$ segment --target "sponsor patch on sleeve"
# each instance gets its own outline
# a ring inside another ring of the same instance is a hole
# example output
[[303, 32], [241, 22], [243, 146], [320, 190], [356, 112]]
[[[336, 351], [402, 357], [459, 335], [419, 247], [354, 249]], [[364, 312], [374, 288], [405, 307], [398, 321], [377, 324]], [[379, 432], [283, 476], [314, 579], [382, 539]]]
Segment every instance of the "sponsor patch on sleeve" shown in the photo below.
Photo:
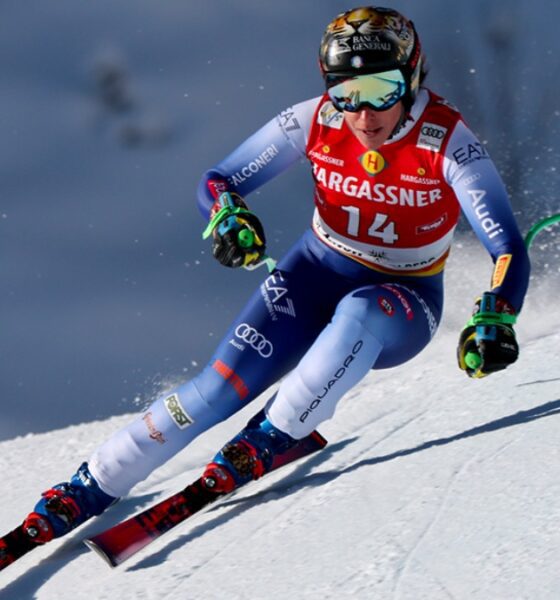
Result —
[[492, 290], [502, 285], [510, 265], [512, 258], [512, 254], [505, 254], [498, 257], [496, 261], [494, 270], [492, 278]]
[[436, 152], [440, 150], [448, 130], [448, 129], [440, 125], [427, 122], [422, 123], [417, 143], [417, 147], [431, 150]]
[[177, 394], [172, 394], [164, 399], [164, 404], [170, 416], [180, 430], [184, 429], [194, 422], [192, 418], [185, 412], [181, 405]]
[[336, 110], [330, 101], [327, 101], [320, 107], [317, 118], [317, 124], [340, 130], [342, 127], [344, 118], [342, 113]]

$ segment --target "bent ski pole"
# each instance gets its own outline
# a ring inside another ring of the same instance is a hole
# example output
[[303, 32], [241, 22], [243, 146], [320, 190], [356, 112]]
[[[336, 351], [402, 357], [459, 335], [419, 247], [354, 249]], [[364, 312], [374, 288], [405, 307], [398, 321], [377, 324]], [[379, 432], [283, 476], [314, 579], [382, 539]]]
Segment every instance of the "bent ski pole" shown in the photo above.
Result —
[[534, 224], [529, 230], [525, 238], [525, 244], [527, 249], [529, 249], [538, 233], [549, 226], [560, 222], [560, 212], [549, 217], [543, 219]]

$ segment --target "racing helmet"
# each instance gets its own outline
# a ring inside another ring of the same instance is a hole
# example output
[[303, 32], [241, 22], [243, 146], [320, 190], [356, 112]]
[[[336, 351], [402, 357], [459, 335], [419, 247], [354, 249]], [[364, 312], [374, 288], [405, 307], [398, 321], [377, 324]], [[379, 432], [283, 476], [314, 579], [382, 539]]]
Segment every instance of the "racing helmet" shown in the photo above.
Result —
[[328, 89], [344, 80], [367, 74], [375, 74], [398, 71], [403, 84], [400, 96], [408, 113], [418, 93], [421, 82], [425, 74], [420, 41], [413, 23], [396, 10], [379, 7], [363, 7], [350, 10], [340, 14], [327, 26], [321, 41], [319, 59], [320, 67]]

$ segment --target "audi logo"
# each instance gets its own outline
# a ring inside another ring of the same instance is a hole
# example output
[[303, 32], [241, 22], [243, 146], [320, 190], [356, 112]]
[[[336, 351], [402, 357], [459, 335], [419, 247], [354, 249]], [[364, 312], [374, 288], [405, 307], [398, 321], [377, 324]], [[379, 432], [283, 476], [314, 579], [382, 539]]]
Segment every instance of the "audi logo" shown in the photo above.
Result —
[[436, 139], [441, 139], [444, 137], [445, 133], [443, 130], [428, 126], [423, 126], [421, 130], [422, 134], [423, 134]]
[[264, 358], [269, 358], [273, 352], [273, 344], [265, 338], [261, 333], [246, 323], [239, 324], [235, 331], [236, 337], [250, 345], [254, 349]]

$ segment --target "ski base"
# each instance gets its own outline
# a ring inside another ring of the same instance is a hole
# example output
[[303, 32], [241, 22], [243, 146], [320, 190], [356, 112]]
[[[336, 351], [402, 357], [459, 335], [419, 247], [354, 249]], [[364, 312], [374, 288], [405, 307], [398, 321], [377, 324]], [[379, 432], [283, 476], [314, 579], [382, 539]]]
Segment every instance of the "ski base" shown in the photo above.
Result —
[[[110, 566], [116, 567], [177, 525], [227, 494], [214, 492], [206, 487], [201, 477], [182, 490], [149, 508], [103, 532], [84, 541], [87, 547], [99, 554]], [[271, 471], [304, 457], [323, 448], [328, 442], [316, 431], [301, 440], [286, 453], [276, 456], [271, 467]]]

